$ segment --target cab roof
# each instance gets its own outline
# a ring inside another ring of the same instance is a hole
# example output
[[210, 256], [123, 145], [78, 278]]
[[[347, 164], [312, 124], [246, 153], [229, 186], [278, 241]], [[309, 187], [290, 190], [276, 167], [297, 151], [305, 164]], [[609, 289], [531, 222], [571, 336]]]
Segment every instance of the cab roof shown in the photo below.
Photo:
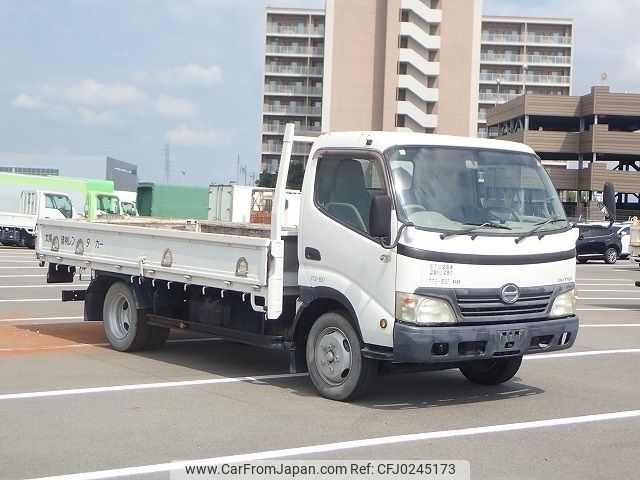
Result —
[[363, 131], [349, 131], [345, 132], [333, 132], [320, 135], [315, 141], [313, 150], [324, 148], [369, 148], [383, 152], [392, 146], [446, 146], [514, 151], [536, 154], [530, 147], [522, 143], [500, 140], [446, 135], [409, 132]]

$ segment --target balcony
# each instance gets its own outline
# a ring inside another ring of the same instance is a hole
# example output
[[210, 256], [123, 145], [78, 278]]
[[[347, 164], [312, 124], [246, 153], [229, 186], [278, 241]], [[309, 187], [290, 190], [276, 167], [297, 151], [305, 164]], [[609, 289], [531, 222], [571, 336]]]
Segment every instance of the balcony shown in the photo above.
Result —
[[512, 64], [553, 65], [565, 65], [569, 66], [571, 63], [571, 56], [535, 55], [503, 54], [481, 53], [480, 59], [482, 63]]
[[322, 108], [318, 106], [309, 106], [287, 105], [273, 105], [267, 104], [263, 106], [263, 113], [273, 114], [292, 115], [308, 115], [317, 116], [321, 115]]
[[301, 86], [277, 85], [264, 85], [264, 93], [267, 94], [289, 95], [308, 96], [322, 96], [322, 86], [313, 87]]
[[566, 86], [570, 84], [571, 76], [553, 75], [537, 75], [527, 74], [526, 79], [526, 84], [556, 84]]
[[302, 76], [315, 76], [322, 77], [323, 73], [323, 67], [309, 67], [303, 66], [281, 65], [271, 65], [269, 64], [265, 66], [265, 73], [273, 75]]
[[500, 80], [501, 83], [511, 83], [522, 84], [523, 80], [523, 76], [520, 74], [509, 74], [487, 73], [480, 73], [480, 82], [489, 82], [494, 83]]
[[[266, 143], [262, 143], [262, 154], [280, 154], [282, 151], [282, 144]], [[292, 154], [304, 155], [309, 153], [311, 148], [311, 144], [306, 144], [300, 145], [295, 143], [292, 148]]]
[[513, 54], [501, 54], [481, 53], [480, 61], [484, 63], [524, 63], [525, 59], [525, 55]]
[[266, 54], [270, 55], [307, 56], [317, 56], [322, 57], [324, 53], [324, 47], [311, 47], [295, 45], [284, 46], [282, 45], [266, 45]]
[[313, 27], [297, 25], [286, 25], [274, 23], [267, 24], [266, 33], [269, 35], [280, 35], [303, 36], [324, 36], [324, 26], [317, 27]]
[[[284, 134], [285, 129], [285, 125], [275, 124], [262, 124], [262, 134]], [[315, 134], [322, 132], [320, 126], [303, 126], [296, 124], [295, 129], [296, 135]]]
[[522, 94], [516, 93], [503, 93], [499, 94], [495, 93], [479, 93], [479, 101], [486, 103], [503, 103], [513, 99], [517, 97]]
[[482, 33], [481, 40], [482, 42], [505, 43], [525, 43], [525, 36], [516, 34], [500, 34], [486, 33]]
[[540, 84], [554, 84], [566, 86], [570, 84], [570, 76], [554, 75], [543, 75], [527, 74], [526, 76], [522, 74], [509, 74], [487, 73], [480, 73], [480, 82], [497, 82], [499, 79], [501, 83], [512, 83], [521, 85], [525, 82], [527, 85]]
[[571, 65], [571, 57], [558, 55], [557, 56], [551, 55], [525, 55], [527, 56], [522, 56], [527, 64], [554, 65]]
[[568, 36], [563, 36], [557, 35], [549, 36], [533, 34], [529, 34], [526, 39], [527, 43], [541, 44], [558, 45], [571, 45], [572, 41], [572, 37]]

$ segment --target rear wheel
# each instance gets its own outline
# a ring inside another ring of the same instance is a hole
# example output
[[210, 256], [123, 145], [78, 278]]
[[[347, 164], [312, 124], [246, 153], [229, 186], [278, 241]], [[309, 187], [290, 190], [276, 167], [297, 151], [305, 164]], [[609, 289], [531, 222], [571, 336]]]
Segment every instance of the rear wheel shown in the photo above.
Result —
[[522, 361], [522, 356], [468, 362], [459, 368], [461, 372], [470, 382], [485, 385], [493, 385], [503, 383], [511, 379], [517, 373]]
[[617, 260], [618, 254], [617, 250], [613, 247], [608, 247], [604, 254], [604, 259], [605, 263], [610, 264], [615, 264]]
[[582, 264], [587, 263], [588, 259], [589, 258], [583, 257], [578, 257], [577, 260], [578, 263]]
[[131, 288], [122, 282], [114, 282], [107, 292], [104, 303], [103, 312], [103, 324], [106, 335], [109, 342], [116, 351], [133, 351], [140, 350], [145, 344], [146, 311], [137, 309], [135, 305], [135, 300]]
[[364, 395], [372, 385], [377, 373], [377, 361], [363, 357], [361, 351], [361, 343], [355, 330], [343, 313], [335, 312], [329, 312], [320, 316], [315, 322], [310, 331], [306, 347], [306, 356], [308, 369], [312, 382], [319, 393], [326, 398], [343, 401], [352, 400]]

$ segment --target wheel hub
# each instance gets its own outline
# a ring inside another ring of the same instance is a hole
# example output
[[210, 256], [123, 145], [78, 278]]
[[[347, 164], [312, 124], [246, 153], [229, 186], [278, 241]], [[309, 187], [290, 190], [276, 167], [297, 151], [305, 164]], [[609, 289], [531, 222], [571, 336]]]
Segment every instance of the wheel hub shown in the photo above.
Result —
[[330, 328], [322, 332], [316, 344], [315, 352], [316, 356], [316, 363], [318, 370], [324, 381], [332, 385], [339, 385], [345, 382], [350, 372], [352, 361], [351, 346], [345, 334], [340, 329]]

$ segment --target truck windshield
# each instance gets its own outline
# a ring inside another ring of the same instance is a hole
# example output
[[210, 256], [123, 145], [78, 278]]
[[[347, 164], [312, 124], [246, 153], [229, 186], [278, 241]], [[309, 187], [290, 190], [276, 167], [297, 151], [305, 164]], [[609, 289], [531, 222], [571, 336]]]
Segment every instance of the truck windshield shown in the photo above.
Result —
[[[534, 155], [522, 152], [453, 147], [426, 146], [420, 147], [406, 146], [387, 151], [386, 156], [390, 168], [399, 214], [419, 228], [462, 233], [474, 225], [473, 234], [521, 235], [536, 226], [536, 232], [547, 232], [567, 227], [565, 213], [547, 173]], [[509, 228], [495, 228], [496, 225]]]
[[99, 214], [118, 215], [120, 212], [120, 207], [119, 200], [117, 197], [109, 195], [97, 195], [97, 209], [99, 210]]

